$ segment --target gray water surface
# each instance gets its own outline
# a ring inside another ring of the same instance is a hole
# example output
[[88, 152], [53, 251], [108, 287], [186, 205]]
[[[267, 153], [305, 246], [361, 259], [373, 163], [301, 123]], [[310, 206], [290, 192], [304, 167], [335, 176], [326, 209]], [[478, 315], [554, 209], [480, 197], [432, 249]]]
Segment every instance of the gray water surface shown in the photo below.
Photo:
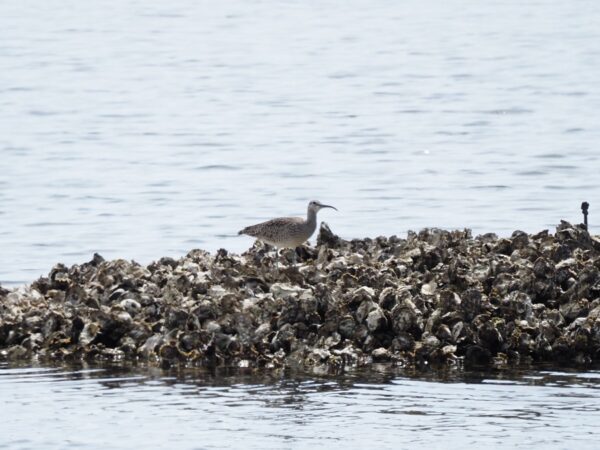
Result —
[[12, 367], [0, 363], [0, 448], [22, 449], [77, 448], [286, 449], [324, 448], [341, 449], [389, 448], [437, 449], [492, 448], [594, 449], [600, 437], [600, 372], [592, 370], [578, 372], [532, 369], [507, 372], [447, 371], [443, 372], [409, 373], [384, 367], [329, 376], [288, 372], [246, 372], [238, 370], [207, 371], [196, 369], [164, 371], [156, 368], [105, 366]]
[[0, 2], [0, 283], [13, 285], [32, 281], [59, 261], [69, 264], [85, 262], [97, 251], [107, 258], [121, 257], [146, 263], [164, 256], [180, 256], [197, 247], [213, 251], [221, 247], [238, 252], [250, 247], [251, 239], [235, 235], [241, 227], [275, 216], [304, 214], [307, 202], [315, 197], [340, 209], [321, 213], [335, 232], [346, 238], [398, 234], [428, 226], [510, 234], [515, 228], [533, 232], [554, 227], [562, 218], [580, 222], [579, 204], [590, 201], [592, 230], [596, 230], [594, 199], [600, 198], [600, 119], [600, 2], [592, 1], [391, 1], [226, 1], [50, 0]]
[[[308, 201], [315, 198], [339, 208], [319, 215], [343, 238], [398, 234], [428, 226], [510, 234], [515, 228], [531, 232], [553, 227], [562, 219], [581, 221], [579, 203], [589, 200], [592, 231], [598, 232], [595, 210], [600, 193], [600, 82], [600, 2], [586, 0], [521, 2], [516, 0], [286, 1], [25, 0], [0, 2], [0, 284], [14, 285], [33, 281], [59, 261], [70, 264], [88, 261], [94, 252], [148, 263], [163, 256], [180, 256], [195, 248], [243, 251], [252, 241], [235, 233], [242, 227], [274, 216], [303, 214]], [[449, 376], [379, 372], [351, 373], [334, 377], [292, 374], [254, 374], [192, 371], [175, 373], [146, 368], [84, 367], [19, 367], [0, 365], [0, 448], [254, 448], [258, 449], [317, 448], [598, 448], [600, 372], [532, 370], [514, 373], [466, 373]]]

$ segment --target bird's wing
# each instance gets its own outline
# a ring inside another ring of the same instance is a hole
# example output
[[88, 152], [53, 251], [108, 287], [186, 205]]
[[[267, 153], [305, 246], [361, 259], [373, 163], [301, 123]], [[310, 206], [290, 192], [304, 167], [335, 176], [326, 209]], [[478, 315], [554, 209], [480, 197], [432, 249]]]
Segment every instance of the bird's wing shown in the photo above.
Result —
[[249, 226], [240, 231], [239, 234], [244, 234], [255, 237], [268, 237], [272, 235], [282, 228], [291, 224], [301, 224], [305, 221], [301, 218], [295, 217], [283, 217], [269, 220], [255, 225]]

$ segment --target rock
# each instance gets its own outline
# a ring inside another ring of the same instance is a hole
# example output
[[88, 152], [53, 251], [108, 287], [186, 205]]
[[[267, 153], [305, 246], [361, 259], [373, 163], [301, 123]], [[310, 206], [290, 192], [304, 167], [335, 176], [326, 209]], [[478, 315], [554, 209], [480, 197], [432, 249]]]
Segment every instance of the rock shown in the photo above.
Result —
[[384, 330], [387, 325], [387, 320], [383, 311], [379, 306], [375, 306], [368, 315], [366, 321], [367, 327], [371, 333], [379, 332]]
[[379, 347], [371, 352], [371, 355], [374, 361], [389, 361], [391, 358], [391, 354], [389, 350], [385, 348], [381, 347]]
[[554, 235], [546, 231], [531, 235], [516, 230], [508, 239], [489, 234], [473, 238], [469, 230], [453, 231], [426, 229], [402, 239], [397, 236], [343, 240], [322, 223], [316, 249], [308, 246], [282, 252], [280, 257], [267, 245], [257, 244], [241, 256], [221, 249], [214, 255], [196, 249], [179, 259], [163, 258], [147, 266], [124, 260], [107, 261], [98, 255], [86, 263], [70, 267], [60, 264], [29, 286], [8, 290], [0, 287], [0, 358], [109, 359], [144, 358], [168, 367], [180, 363], [256, 367], [360, 365], [383, 360], [405, 365], [429, 362], [453, 364], [460, 362], [503, 366], [525, 360], [573, 362], [596, 362], [600, 357], [600, 240], [579, 227], [562, 221]]

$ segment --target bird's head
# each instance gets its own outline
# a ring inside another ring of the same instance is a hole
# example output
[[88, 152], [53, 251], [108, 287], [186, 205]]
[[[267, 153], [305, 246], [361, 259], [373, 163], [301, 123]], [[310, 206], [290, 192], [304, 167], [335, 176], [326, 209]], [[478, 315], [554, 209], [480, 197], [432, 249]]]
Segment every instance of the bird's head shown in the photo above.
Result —
[[314, 211], [315, 213], [324, 208], [331, 208], [337, 211], [335, 207], [328, 205], [323, 204], [318, 201], [314, 200], [309, 203], [308, 207], [309, 211]]

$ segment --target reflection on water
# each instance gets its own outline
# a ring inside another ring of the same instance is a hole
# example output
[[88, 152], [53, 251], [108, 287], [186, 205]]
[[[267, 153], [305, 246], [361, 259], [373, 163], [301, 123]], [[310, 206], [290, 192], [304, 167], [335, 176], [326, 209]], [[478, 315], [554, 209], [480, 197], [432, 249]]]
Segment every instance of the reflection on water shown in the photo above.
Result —
[[263, 1], [200, 2], [189, 0], [142, 2], [134, 0], [69, 2], [50, 0], [42, 2], [0, 2], [0, 109], [0, 283], [30, 282], [57, 262], [82, 263], [97, 251], [107, 258], [124, 257], [146, 263], [164, 256], [178, 256], [198, 247], [213, 251], [221, 247], [238, 252], [250, 247], [250, 239], [235, 235], [242, 227], [273, 216], [302, 214], [309, 199], [318, 198], [340, 210], [320, 215], [343, 238], [390, 235], [430, 226], [509, 234], [516, 228], [534, 232], [563, 220], [580, 221], [580, 202], [600, 197], [598, 127], [600, 55], [600, 3], [585, 0], [520, 2], [490, 1], [354, 1], [314, 3]]
[[276, 449], [320, 447], [345, 448], [464, 448], [478, 446], [513, 448], [596, 448], [600, 415], [600, 371], [577, 372], [537, 369], [525, 369], [508, 372], [440, 371], [413, 373], [383, 366], [367, 371], [354, 371], [334, 376], [289, 372], [260, 372], [236, 370], [173, 369], [169, 371], [141, 366], [90, 366], [20, 367], [0, 365], [0, 397], [3, 401], [0, 448], [185, 448], [263, 448]]

